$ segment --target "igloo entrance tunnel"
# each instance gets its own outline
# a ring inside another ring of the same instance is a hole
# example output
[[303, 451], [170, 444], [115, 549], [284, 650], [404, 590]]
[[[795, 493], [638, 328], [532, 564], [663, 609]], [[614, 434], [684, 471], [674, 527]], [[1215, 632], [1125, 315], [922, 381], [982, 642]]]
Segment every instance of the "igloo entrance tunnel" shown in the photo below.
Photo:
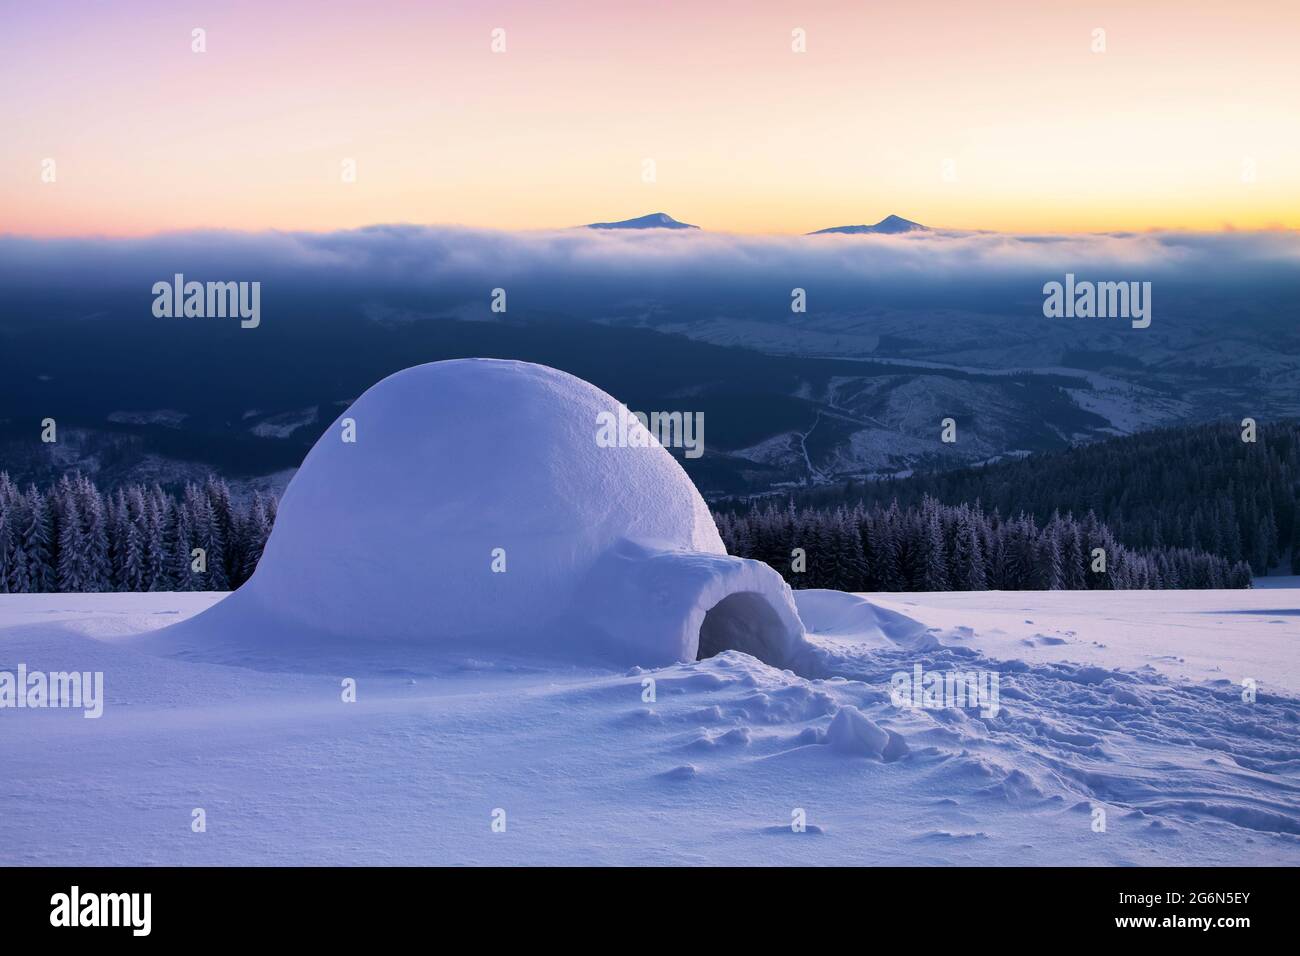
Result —
[[[250, 582], [214, 609], [226, 620], [257, 620], [302, 637], [472, 646], [478, 654], [495, 648], [622, 665], [657, 666], [737, 649], [780, 667], [792, 667], [809, 649], [789, 588], [768, 565], [727, 555], [707, 506], [672, 455], [652, 441], [607, 448], [596, 440], [601, 413], [620, 414], [616, 399], [576, 377], [543, 366], [513, 361], [474, 359], [430, 363], [396, 373], [369, 389], [316, 443], [286, 491], [261, 562]], [[356, 441], [345, 441], [343, 424], [351, 419]]]

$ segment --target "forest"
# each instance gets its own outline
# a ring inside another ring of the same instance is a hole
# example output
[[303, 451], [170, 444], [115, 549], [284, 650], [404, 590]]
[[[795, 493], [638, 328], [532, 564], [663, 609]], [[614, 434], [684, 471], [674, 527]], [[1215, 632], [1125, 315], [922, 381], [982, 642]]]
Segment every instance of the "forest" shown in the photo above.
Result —
[[[1127, 548], [1154, 553], [1183, 549], [1206, 552], [1231, 562], [1246, 561], [1257, 576], [1276, 569], [1300, 575], [1300, 423], [1288, 420], [1259, 424], [1254, 442], [1243, 441], [1243, 428], [1235, 421], [1162, 429], [981, 466], [797, 491], [780, 499], [801, 511], [833, 512], [840, 507], [887, 507], [896, 500], [903, 511], [916, 511], [928, 497], [948, 506], [968, 505], [989, 515], [1033, 517], [1041, 529], [1059, 515], [1092, 516]], [[734, 500], [714, 503], [716, 510], [734, 514], [747, 512], [753, 504]]]
[[1234, 562], [1200, 550], [1168, 546], [1144, 549], [1128, 548], [1091, 512], [1082, 519], [1056, 513], [1041, 525], [1031, 514], [1008, 517], [970, 505], [948, 506], [926, 495], [918, 504], [903, 508], [897, 500], [881, 505], [796, 510], [793, 504], [756, 507], [744, 514], [714, 514], [729, 553], [766, 561], [794, 588], [826, 588], [850, 591], [1250, 588], [1251, 568], [1243, 561]]
[[[970, 504], [947, 505], [926, 493], [916, 502], [904, 493], [884, 502], [797, 507], [793, 500], [713, 514], [729, 553], [766, 561], [793, 586], [861, 591], [1206, 588], [1250, 587], [1251, 569], [1246, 561], [1174, 544], [1131, 547], [1091, 511], [1082, 518], [1054, 511], [1045, 522], [1021, 510], [1012, 515]], [[0, 472], [0, 593], [51, 592], [226, 590], [236, 588], [253, 574], [274, 522], [278, 500], [258, 494], [236, 501], [225, 481], [214, 477], [173, 494], [158, 486], [126, 485], [106, 494], [84, 475], [67, 476], [43, 491], [30, 484], [24, 491]]]
[[0, 593], [134, 591], [218, 591], [236, 588], [254, 572], [274, 520], [277, 501], [256, 494], [242, 504], [235, 503], [226, 482], [211, 477], [202, 485], [188, 484], [178, 497], [156, 486], [128, 485], [106, 494], [82, 475], [66, 476], [43, 492], [30, 484], [25, 491], [0, 472]]

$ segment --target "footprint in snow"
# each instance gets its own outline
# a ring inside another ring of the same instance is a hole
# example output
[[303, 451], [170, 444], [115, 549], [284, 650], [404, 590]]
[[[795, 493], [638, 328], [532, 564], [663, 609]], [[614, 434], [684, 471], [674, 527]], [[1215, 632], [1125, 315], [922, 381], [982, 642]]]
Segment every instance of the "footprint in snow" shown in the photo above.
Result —
[[803, 831], [796, 830], [790, 825], [775, 825], [764, 828], [763, 832], [771, 834], [782, 834], [795, 836], [810, 835], [824, 835], [827, 831], [822, 827], [815, 824], [805, 824]]

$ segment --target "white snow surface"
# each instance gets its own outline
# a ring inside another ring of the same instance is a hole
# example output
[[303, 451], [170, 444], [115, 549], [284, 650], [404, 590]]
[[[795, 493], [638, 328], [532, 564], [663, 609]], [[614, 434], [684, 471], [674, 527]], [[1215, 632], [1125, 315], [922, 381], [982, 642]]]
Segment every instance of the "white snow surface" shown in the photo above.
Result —
[[[1089, 864], [1300, 864], [1299, 589], [1207, 592], [1068, 592], [872, 595], [795, 592], [811, 651], [795, 670], [778, 669], [733, 649], [700, 661], [630, 669], [510, 650], [384, 641], [286, 642], [277, 621], [248, 618], [245, 644], [206, 645], [204, 632], [168, 624], [239, 598], [213, 594], [0, 595], [0, 670], [99, 670], [105, 674], [105, 714], [95, 721], [71, 710], [0, 709], [0, 864]], [[919, 664], [928, 670], [988, 668], [1001, 675], [1001, 709], [994, 718], [969, 709], [924, 710], [894, 705], [889, 677]], [[1242, 700], [1240, 681], [1248, 676], [1259, 683], [1254, 703]], [[206, 833], [190, 829], [195, 807], [206, 811]], [[341, 683], [356, 679], [357, 701], [342, 701]], [[790, 828], [797, 809], [807, 815], [806, 833]], [[1105, 833], [1093, 830], [1098, 806], [1107, 814]], [[496, 810], [505, 812], [505, 833], [491, 828]]]
[[286, 489], [263, 557], [252, 579], [220, 607], [160, 641], [201, 648], [210, 660], [216, 645], [239, 645], [227, 652], [238, 657], [252, 633], [257, 654], [280, 650], [290, 662], [306, 647], [401, 641], [429, 646], [543, 652], [553, 658], [649, 665], [696, 659], [705, 614], [733, 593], [747, 593], [722, 607], [704, 637], [731, 631], [729, 646], [746, 648], [768, 662], [787, 665], [808, 652], [790, 590], [769, 566], [727, 555], [707, 506], [679, 464], [634, 418], [615, 444], [598, 441], [603, 424], [628, 417], [615, 398], [566, 372], [519, 361], [468, 359], [425, 364], [398, 372], [368, 389], [319, 439]]

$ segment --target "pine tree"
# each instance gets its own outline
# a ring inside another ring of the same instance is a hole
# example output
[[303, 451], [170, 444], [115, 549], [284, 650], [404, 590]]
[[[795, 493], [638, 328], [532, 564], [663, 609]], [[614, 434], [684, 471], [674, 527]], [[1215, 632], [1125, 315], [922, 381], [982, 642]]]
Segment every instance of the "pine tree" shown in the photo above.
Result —
[[922, 545], [925, 561], [925, 570], [922, 589], [929, 591], [945, 591], [951, 588], [950, 580], [948, 575], [944, 539], [937, 508], [932, 506], [927, 509], [928, 515], [925, 521], [925, 534]]
[[167, 513], [163, 511], [157, 496], [151, 495], [145, 499], [145, 517], [144, 568], [142, 585], [149, 591], [168, 591], [172, 585], [171, 569], [173, 564], [167, 549], [167, 530], [169, 521]]
[[14, 573], [14, 536], [10, 526], [10, 521], [16, 516], [12, 508], [8, 509], [0, 507], [0, 594], [9, 593], [11, 577]]
[[78, 476], [74, 486], [75, 503], [82, 522], [82, 539], [85, 550], [83, 585], [79, 590], [96, 592], [112, 590], [107, 527], [102, 497], [92, 483], [82, 476]]
[[213, 539], [219, 544], [219, 574], [214, 576], [213, 585], [218, 589], [230, 588], [241, 564], [239, 530], [231, 499], [230, 489], [225, 481], [209, 475], [204, 486], [204, 493], [210, 507]]
[[26, 527], [22, 531], [21, 543], [27, 559], [28, 592], [41, 593], [53, 592], [57, 586], [53, 569], [52, 524], [49, 498], [42, 496], [33, 484], [27, 491], [25, 509], [27, 517]]
[[170, 579], [174, 590], [182, 592], [204, 590], [203, 576], [193, 571], [192, 563], [193, 533], [190, 518], [184, 506], [175, 508], [174, 532], [171, 540], [170, 563]]
[[124, 540], [120, 546], [121, 562], [119, 577], [124, 590], [136, 592], [149, 590], [146, 583], [145, 540], [147, 531], [144, 498], [138, 486], [133, 486], [122, 498]]
[[61, 592], [85, 592], [92, 577], [80, 513], [75, 496], [69, 494], [61, 499], [60, 513], [62, 517], [58, 549], [57, 590]]
[[969, 565], [964, 584], [966, 590], [975, 591], [987, 590], [987, 580], [984, 563], [983, 548], [978, 527], [973, 521], [968, 521], [967, 529], [965, 533], [968, 538], [967, 548]]

